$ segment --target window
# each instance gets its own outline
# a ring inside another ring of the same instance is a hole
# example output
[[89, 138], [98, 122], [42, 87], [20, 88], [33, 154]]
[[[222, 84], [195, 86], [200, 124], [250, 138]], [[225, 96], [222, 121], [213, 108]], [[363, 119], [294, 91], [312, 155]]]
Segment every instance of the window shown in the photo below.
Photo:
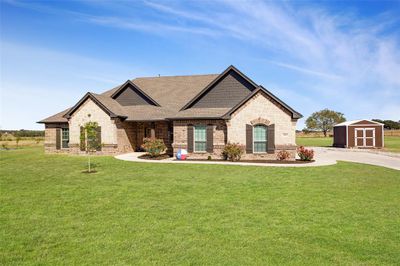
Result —
[[253, 127], [253, 151], [256, 153], [260, 153], [267, 152], [267, 127], [262, 125], [257, 125]]
[[69, 142], [69, 129], [67, 128], [62, 128], [62, 136], [61, 134], [62, 142], [62, 148], [69, 148], [68, 144]]
[[206, 126], [195, 126], [194, 129], [194, 151], [197, 152], [205, 152], [206, 150]]

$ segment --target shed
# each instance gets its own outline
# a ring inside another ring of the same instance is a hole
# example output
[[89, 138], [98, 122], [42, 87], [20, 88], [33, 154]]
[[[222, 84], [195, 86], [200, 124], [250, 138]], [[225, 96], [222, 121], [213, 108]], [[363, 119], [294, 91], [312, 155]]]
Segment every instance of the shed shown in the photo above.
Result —
[[333, 146], [337, 147], [350, 148], [380, 148], [384, 147], [384, 139], [383, 124], [374, 121], [366, 120], [355, 120], [351, 121], [348, 121], [335, 125], [333, 129], [334, 141]]

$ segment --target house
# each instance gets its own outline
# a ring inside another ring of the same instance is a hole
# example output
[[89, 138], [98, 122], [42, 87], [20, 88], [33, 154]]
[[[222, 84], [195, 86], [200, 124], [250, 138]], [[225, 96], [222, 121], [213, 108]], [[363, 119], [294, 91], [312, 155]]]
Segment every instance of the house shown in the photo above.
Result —
[[232, 65], [220, 74], [180, 76], [145, 77], [127, 81], [123, 84], [101, 94], [88, 92], [72, 107], [38, 122], [45, 124], [45, 151], [49, 153], [62, 152], [78, 154], [83, 153], [81, 144], [85, 137], [83, 127], [89, 121], [97, 122], [99, 126], [99, 138], [102, 142], [98, 154], [115, 154], [131, 152], [139, 149], [145, 137], [160, 138], [166, 143], [168, 153], [175, 154], [180, 148], [187, 149], [190, 157], [195, 158], [219, 157], [226, 143], [238, 143], [246, 146], [246, 154], [241, 158], [250, 159], [275, 158], [275, 153], [280, 150], [290, 151], [294, 159], [296, 149], [295, 134], [297, 120], [302, 116], [266, 89], [254, 82]]
[[337, 147], [348, 148], [380, 148], [384, 147], [384, 124], [375, 121], [365, 120], [354, 120], [340, 123], [334, 126], [334, 141], [333, 146]]

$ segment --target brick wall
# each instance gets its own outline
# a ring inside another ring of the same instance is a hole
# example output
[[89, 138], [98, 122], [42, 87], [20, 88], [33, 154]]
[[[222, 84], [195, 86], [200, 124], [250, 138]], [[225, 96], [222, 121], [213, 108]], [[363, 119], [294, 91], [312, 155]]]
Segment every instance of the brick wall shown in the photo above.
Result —
[[187, 149], [187, 129], [188, 125], [214, 125], [213, 136], [213, 153], [209, 153], [205, 152], [201, 153], [194, 153], [190, 154], [190, 158], [206, 158], [210, 156], [214, 159], [220, 158], [222, 150], [226, 142], [226, 137], [227, 129], [226, 124], [224, 120], [182, 120], [178, 121], [173, 121], [174, 143], [172, 144], [174, 156], [178, 151], [180, 149]]
[[48, 153], [68, 153], [70, 149], [63, 149], [57, 150], [56, 147], [56, 132], [57, 128], [67, 128], [69, 124], [65, 123], [52, 123], [50, 124], [46, 124], [45, 127], [45, 137], [44, 144], [45, 152]]

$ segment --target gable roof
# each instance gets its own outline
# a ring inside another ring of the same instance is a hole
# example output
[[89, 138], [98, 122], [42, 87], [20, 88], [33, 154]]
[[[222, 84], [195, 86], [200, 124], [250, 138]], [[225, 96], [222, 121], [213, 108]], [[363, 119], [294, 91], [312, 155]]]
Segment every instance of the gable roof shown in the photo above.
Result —
[[112, 93], [110, 97], [114, 99], [127, 88], [130, 86], [132, 86], [138, 92], [143, 95], [143, 97], [154, 105], [156, 106], [160, 106], [157, 102], [148, 95], [136, 85], [130, 80], [128, 80], [116, 90]]
[[118, 117], [126, 119], [128, 117], [123, 113], [125, 113], [121, 106], [114, 100], [111, 98], [106, 96], [88, 92], [85, 96], [81, 98], [82, 99], [70, 109], [63, 116], [63, 117], [68, 119], [86, 100], [90, 99], [94, 102], [104, 111], [111, 117], [114, 118]]
[[[295, 111], [269, 91], [255, 83], [233, 66], [230, 66], [220, 74], [193, 75], [187, 76], [174, 76], [144, 77], [126, 81], [121, 85], [116, 87], [101, 94], [88, 93], [76, 104], [71, 108], [40, 121], [39, 123], [63, 123], [68, 122], [68, 118], [89, 98], [93, 101], [108, 114], [112, 117], [119, 117], [128, 121], [150, 121], [170, 119], [178, 119], [223, 118], [228, 119], [230, 115], [256, 93], [261, 90], [291, 113], [293, 118], [297, 119], [303, 117], [299, 113]], [[188, 108], [198, 99], [204, 95], [230, 71], [234, 71], [253, 86], [257, 88], [237, 105], [232, 108]], [[149, 101], [155, 105], [122, 106], [114, 98], [124, 91], [130, 85]]]
[[293, 119], [298, 119], [303, 117], [302, 115], [290, 107], [285, 103], [273, 94], [268, 90], [261, 86], [258, 86], [257, 88], [244, 99], [226, 113], [222, 116], [226, 119], [229, 119], [232, 114], [248, 101], [255, 95], [260, 92], [262, 92], [266, 94], [266, 95], [270, 97], [280, 105], [286, 110], [291, 113]]
[[366, 121], [370, 123], [380, 125], [385, 125], [383, 124], [375, 121], [364, 119], [360, 119], [362, 120], [352, 120], [343, 122], [335, 125], [334, 127], [343, 126], [347, 126], [359, 123], [359, 122]]
[[193, 98], [186, 104], [181, 108], [181, 110], [185, 110], [191, 106], [199, 99], [208, 92], [211, 88], [225, 77], [230, 71], [234, 71], [235, 72], [244, 79], [252, 85], [252, 86], [257, 87], [258, 85], [245, 75], [232, 65], [231, 65], [220, 74], [210, 83], [201, 91]]

